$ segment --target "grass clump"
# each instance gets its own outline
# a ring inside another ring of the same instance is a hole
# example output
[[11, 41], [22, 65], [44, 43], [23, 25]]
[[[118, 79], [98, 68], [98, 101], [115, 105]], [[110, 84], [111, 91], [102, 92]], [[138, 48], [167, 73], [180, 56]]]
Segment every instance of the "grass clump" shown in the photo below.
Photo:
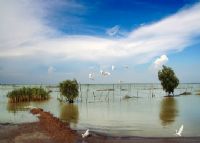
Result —
[[36, 87], [32, 88], [28, 87], [21, 87], [23, 88], [15, 89], [7, 94], [7, 98], [8, 97], [10, 102], [15, 103], [23, 102], [32, 101], [39, 101], [48, 100], [50, 96], [49, 93], [49, 91], [46, 91], [44, 88], [40, 87]]

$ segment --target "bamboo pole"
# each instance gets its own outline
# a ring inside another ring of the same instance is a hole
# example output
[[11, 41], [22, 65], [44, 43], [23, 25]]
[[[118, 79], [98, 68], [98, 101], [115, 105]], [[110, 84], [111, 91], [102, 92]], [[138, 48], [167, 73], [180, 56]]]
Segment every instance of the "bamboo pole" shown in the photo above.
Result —
[[114, 101], [114, 83], [113, 85], [113, 103]]
[[79, 83], [80, 89], [81, 101], [82, 103], [82, 92], [81, 87], [81, 83]]

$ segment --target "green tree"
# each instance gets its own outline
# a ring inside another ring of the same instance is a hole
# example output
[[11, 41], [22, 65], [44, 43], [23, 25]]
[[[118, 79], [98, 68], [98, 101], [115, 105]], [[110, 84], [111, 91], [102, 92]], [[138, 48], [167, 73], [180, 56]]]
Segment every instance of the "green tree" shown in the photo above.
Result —
[[73, 103], [75, 98], [78, 96], [78, 91], [79, 93], [78, 88], [78, 83], [75, 79], [73, 80], [66, 80], [60, 83], [59, 86], [60, 91], [61, 95], [65, 96], [67, 100], [69, 103]]
[[174, 96], [174, 89], [178, 86], [179, 82], [179, 80], [176, 76], [174, 72], [171, 68], [164, 65], [163, 64], [163, 69], [161, 70], [159, 70], [158, 75], [158, 77], [161, 82], [161, 84], [163, 88], [168, 94], [169, 96], [172, 93]]

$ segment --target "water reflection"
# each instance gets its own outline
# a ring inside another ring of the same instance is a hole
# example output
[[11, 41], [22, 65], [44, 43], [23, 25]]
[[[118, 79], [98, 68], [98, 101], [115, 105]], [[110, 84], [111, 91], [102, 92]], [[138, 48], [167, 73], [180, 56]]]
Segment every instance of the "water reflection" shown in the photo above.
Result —
[[169, 98], [164, 98], [161, 102], [160, 113], [159, 117], [160, 115], [160, 120], [162, 121], [162, 125], [165, 126], [170, 124], [174, 122], [175, 120], [175, 118], [178, 114], [177, 104], [175, 99], [172, 97], [167, 97]]
[[29, 109], [25, 108], [23, 108], [30, 105], [30, 102], [15, 103], [8, 102], [7, 105], [7, 111], [14, 113], [16, 113], [18, 111], [26, 111]]
[[78, 106], [74, 104], [61, 103], [60, 114], [60, 119], [69, 123], [73, 123], [76, 124], [78, 123], [79, 115]]

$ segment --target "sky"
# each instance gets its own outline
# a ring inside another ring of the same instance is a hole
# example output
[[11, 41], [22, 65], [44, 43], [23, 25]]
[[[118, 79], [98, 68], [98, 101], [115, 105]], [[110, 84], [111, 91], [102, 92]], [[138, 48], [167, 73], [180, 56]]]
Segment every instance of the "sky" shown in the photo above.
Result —
[[[0, 0], [0, 83], [7, 84], [56, 84], [66, 79], [76, 79], [81, 83], [117, 83], [120, 81], [127, 83], [159, 83], [157, 75], [159, 69], [164, 65], [170, 66], [175, 72], [181, 83], [200, 83], [200, 40], [200, 0], [99, 0], [18, 0]], [[109, 76], [101, 76], [100, 70], [111, 73]], [[94, 76], [94, 81], [88, 78], [89, 73]]]

